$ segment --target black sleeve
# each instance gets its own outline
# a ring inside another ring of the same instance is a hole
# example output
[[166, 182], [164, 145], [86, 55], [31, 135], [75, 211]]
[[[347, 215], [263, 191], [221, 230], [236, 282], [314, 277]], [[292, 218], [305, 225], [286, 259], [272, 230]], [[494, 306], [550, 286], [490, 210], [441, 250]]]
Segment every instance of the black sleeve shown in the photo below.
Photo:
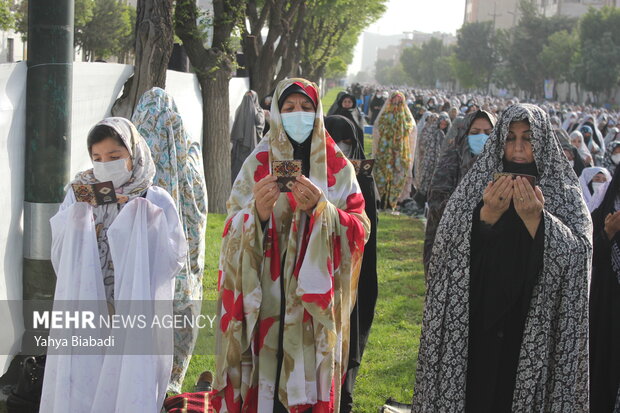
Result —
[[[604, 212], [599, 208], [592, 212], [593, 232], [593, 266], [601, 268], [606, 264], [610, 262], [611, 256], [611, 247], [612, 243], [608, 238], [606, 233], [604, 230]], [[614, 239], [619, 236], [617, 233]]]

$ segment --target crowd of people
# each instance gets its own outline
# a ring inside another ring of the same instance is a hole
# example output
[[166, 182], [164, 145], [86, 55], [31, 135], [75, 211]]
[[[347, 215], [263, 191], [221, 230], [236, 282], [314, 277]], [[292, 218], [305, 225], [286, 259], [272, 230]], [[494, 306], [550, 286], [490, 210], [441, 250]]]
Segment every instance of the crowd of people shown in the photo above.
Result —
[[[510, 99], [436, 91], [351, 86], [324, 115], [317, 85], [302, 78], [282, 80], [271, 95], [261, 99], [250, 90], [237, 110], [231, 133], [232, 186], [219, 259], [215, 370], [194, 394], [166, 397], [180, 391], [198, 331], [193, 329], [174, 331], [174, 354], [119, 358], [112, 355], [90, 358], [74, 354], [47, 356], [41, 411], [139, 411], [200, 412], [209, 404], [216, 412], [352, 412], [355, 380], [372, 325], [377, 297], [377, 212], [405, 213], [421, 217], [426, 224], [423, 257], [427, 291], [411, 412], [620, 412], [620, 167], [619, 112], [589, 106], [542, 102], [538, 105]], [[71, 184], [82, 186], [112, 181], [118, 202], [88, 206], [71, 190], [52, 222], [53, 237], [52, 261], [57, 274], [56, 300], [103, 300], [106, 314], [114, 314], [121, 300], [170, 300], [174, 314], [199, 314], [194, 303], [201, 298], [206, 212], [206, 193], [199, 145], [190, 142], [173, 100], [160, 88], [144, 94], [132, 119], [106, 118], [92, 128], [86, 145], [94, 167], [78, 174]], [[372, 125], [372, 149], [365, 148], [363, 137]], [[60, 397], [69, 385], [79, 390]]]
[[[616, 166], [620, 161], [620, 113], [608, 108], [553, 102], [520, 103], [518, 99], [447, 93], [442, 91], [401, 89], [417, 126], [412, 186], [403, 189], [410, 197], [398, 203], [398, 210], [425, 219], [426, 226], [423, 258], [427, 285], [426, 301], [412, 412], [457, 411], [476, 412], [547, 411], [620, 412], [620, 359], [615, 355], [620, 345], [620, 264], [619, 231], [620, 201], [617, 190], [620, 183]], [[365, 109], [366, 121], [377, 128], [377, 109], [394, 90], [352, 86], [349, 91]], [[379, 150], [371, 155], [377, 159], [387, 156]]]
[[[371, 125], [374, 190], [363, 193], [366, 202], [375, 202], [376, 209], [416, 216], [426, 222], [423, 258], [427, 289], [425, 310], [412, 412], [460, 411], [473, 412], [549, 411], [620, 412], [620, 359], [615, 355], [620, 345], [620, 243], [620, 194], [616, 166], [620, 161], [620, 113], [608, 108], [545, 101], [521, 104], [518, 99], [427, 90], [370, 87], [357, 84], [338, 94], [328, 112], [323, 125], [341, 122], [345, 129], [326, 129], [345, 156], [356, 163], [362, 158], [364, 134]], [[372, 321], [368, 314], [360, 318]]]

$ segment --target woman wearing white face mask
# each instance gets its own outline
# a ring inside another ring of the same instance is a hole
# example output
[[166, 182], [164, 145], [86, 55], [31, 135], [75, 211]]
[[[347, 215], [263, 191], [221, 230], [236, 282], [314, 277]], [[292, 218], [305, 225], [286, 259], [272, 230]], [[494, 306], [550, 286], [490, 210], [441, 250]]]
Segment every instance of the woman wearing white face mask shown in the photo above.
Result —
[[[175, 277], [182, 267], [187, 253], [187, 244], [174, 202], [166, 190], [152, 185], [155, 169], [148, 146], [131, 122], [123, 118], [106, 118], [93, 127], [86, 142], [94, 167], [77, 174], [71, 184], [91, 185], [112, 180], [118, 203], [94, 206], [86, 202], [78, 202], [71, 186], [59, 211], [50, 221], [52, 232], [52, 261], [57, 277], [54, 306], [69, 303], [74, 306], [65, 310], [79, 310], [81, 303], [107, 303], [98, 308], [102, 317], [118, 313], [127, 315], [127, 303], [137, 299], [141, 302], [168, 302], [171, 316]], [[123, 354], [124, 344], [117, 348], [107, 347], [95, 355], [83, 355], [75, 348], [69, 355], [48, 353], [41, 402], [41, 412], [160, 411], [172, 368], [172, 348], [173, 330], [151, 333], [147, 340], [134, 340], [141, 350], [133, 355]], [[52, 329], [50, 336], [66, 333]], [[153, 347], [165, 342], [169, 349]]]
[[579, 179], [584, 199], [589, 210], [591, 212], [599, 206], [605, 194], [607, 188], [611, 180], [611, 175], [607, 169], [602, 167], [588, 167], [583, 170]]

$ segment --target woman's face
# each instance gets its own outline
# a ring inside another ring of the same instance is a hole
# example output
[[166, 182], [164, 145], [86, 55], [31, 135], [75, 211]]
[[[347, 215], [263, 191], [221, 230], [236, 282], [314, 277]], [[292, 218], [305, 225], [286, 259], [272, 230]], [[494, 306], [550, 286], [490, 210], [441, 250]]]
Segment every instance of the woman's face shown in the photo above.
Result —
[[613, 155], [620, 153], [620, 146], [617, 146], [613, 149], [612, 154]]
[[487, 118], [482, 117], [474, 120], [471, 126], [469, 131], [469, 135], [475, 135], [483, 133], [489, 135], [492, 133], [493, 127]]
[[300, 93], [293, 93], [288, 96], [283, 103], [280, 113], [288, 113], [301, 111], [308, 112], [315, 112], [314, 106], [311, 100], [306, 96]]
[[445, 119], [441, 119], [443, 120], [440, 120], [440, 124], [439, 125], [440, 129], [445, 129], [448, 125], [447, 121]]
[[343, 99], [342, 103], [342, 107], [346, 109], [352, 108], [353, 106], [353, 102], [350, 98], [346, 97], [348, 98]]
[[571, 144], [576, 148], [580, 148], [581, 146], [581, 138], [577, 137], [572, 137], [571, 140]]
[[515, 121], [510, 124], [509, 129], [504, 148], [504, 155], [507, 161], [518, 163], [530, 163], [534, 162], [534, 158], [531, 141], [532, 132], [528, 121]]
[[400, 104], [403, 100], [401, 96], [400, 95], [396, 95], [392, 97], [391, 102], [391, 103], [395, 105]]
[[126, 146], [119, 144], [114, 138], [110, 137], [92, 145], [91, 152], [91, 160], [94, 162], [103, 162], [103, 163], [120, 159], [127, 159], [127, 167], [130, 172], [133, 168], [133, 164]]
[[605, 175], [603, 173], [599, 172], [592, 178], [592, 182], [595, 183], [603, 183], [607, 181], [607, 179]]

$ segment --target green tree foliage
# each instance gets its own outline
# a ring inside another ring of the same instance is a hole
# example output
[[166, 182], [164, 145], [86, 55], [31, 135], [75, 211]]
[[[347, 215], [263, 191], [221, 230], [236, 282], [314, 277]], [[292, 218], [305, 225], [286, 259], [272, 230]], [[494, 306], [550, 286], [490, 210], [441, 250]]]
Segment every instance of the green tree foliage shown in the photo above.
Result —
[[246, 0], [245, 18], [241, 25], [242, 43], [250, 79], [251, 88], [262, 96], [272, 90], [277, 82], [288, 76], [302, 76], [314, 81], [326, 76], [335, 77], [341, 76], [346, 72], [341, 65], [352, 62], [354, 49], [361, 31], [384, 13], [386, 0]]
[[421, 47], [414, 45], [403, 50], [400, 60], [404, 71], [416, 85], [427, 87], [436, 87], [439, 82], [448, 82], [454, 79], [452, 67], [449, 56], [454, 53], [453, 48], [448, 47], [443, 44], [443, 40], [433, 37], [428, 41], [423, 43]]
[[405, 69], [403, 64], [400, 62], [394, 62], [387, 60], [378, 60], [376, 64], [375, 78], [380, 84], [387, 85], [402, 85], [411, 84], [412, 80], [409, 74]]
[[494, 30], [491, 23], [476, 23], [466, 24], [457, 32], [457, 45], [453, 48], [445, 47], [440, 40], [435, 38], [419, 46], [411, 46], [403, 50], [398, 65], [376, 62], [376, 80], [382, 83], [396, 83], [401, 65], [411, 84], [426, 87], [443, 86], [458, 79], [460, 88], [484, 90], [491, 82], [497, 87], [524, 91], [533, 97], [541, 97], [544, 92], [544, 79], [576, 84], [577, 88], [582, 88], [600, 95], [602, 99], [609, 97], [620, 84], [620, 8], [604, 7], [599, 10], [592, 8], [579, 21], [564, 16], [546, 17], [538, 13], [538, 7], [533, 0], [521, 0], [518, 25], [511, 29]]
[[549, 36], [556, 32], [563, 30], [569, 31], [575, 24], [575, 19], [559, 16], [547, 18], [539, 14], [532, 0], [522, 0], [520, 4], [520, 13], [521, 17], [516, 27], [510, 31], [510, 41], [508, 47], [504, 47], [504, 62], [508, 69], [512, 82], [520, 89], [528, 92], [533, 96], [541, 96], [543, 92], [544, 81], [546, 72], [545, 68], [539, 57], [541, 54]]
[[[74, 45], [82, 49], [88, 59], [104, 59], [113, 55], [125, 56], [133, 50], [136, 9], [119, 0], [75, 0], [74, 9]], [[15, 18], [15, 30], [21, 34], [23, 39], [27, 41], [28, 23], [28, 0], [24, 0], [13, 6], [13, 10]]]
[[449, 63], [453, 72], [458, 80], [461, 87], [467, 89], [472, 89], [477, 87], [480, 80], [477, 71], [467, 62], [461, 60], [457, 58], [455, 53], [449, 57]]
[[[74, 41], [76, 46], [80, 46], [80, 40], [86, 25], [93, 17], [94, 8], [95, 4], [95, 0], [75, 0], [74, 9]], [[21, 34], [23, 39], [27, 40], [28, 22], [28, 0], [23, 0], [19, 3], [15, 2], [13, 6], [13, 10], [15, 18], [15, 30]]]
[[608, 95], [613, 88], [617, 87], [620, 74], [620, 9], [606, 7], [600, 10], [590, 9], [588, 13], [581, 18], [579, 26], [579, 38], [580, 52], [577, 61], [577, 75], [583, 86], [587, 89], [597, 93], [604, 92]]
[[14, 30], [19, 33], [20, 33], [23, 40], [27, 40], [28, 22], [27, 18], [28, 10], [28, 0], [22, 0], [20, 3], [14, 2], [11, 7], [13, 12], [14, 20]]
[[571, 82], [575, 79], [574, 72], [574, 59], [579, 47], [579, 40], [576, 32], [569, 32], [565, 30], [561, 30], [550, 35], [540, 54], [539, 58], [543, 68], [545, 78], [552, 79], [559, 81], [566, 81]]
[[77, 46], [82, 46], [83, 36], [87, 25], [93, 17], [95, 6], [95, 0], [75, 0], [74, 7], [74, 44]]
[[325, 74], [327, 78], [332, 79], [340, 78], [346, 76], [348, 64], [341, 56], [333, 56], [329, 61], [326, 66]]
[[132, 14], [127, 6], [118, 0], [95, 0], [94, 8], [92, 17], [85, 25], [80, 37], [80, 45], [86, 54], [89, 60], [104, 59], [114, 55], [122, 55], [127, 49], [127, 38], [133, 38], [135, 16], [134, 12], [134, 22], [132, 22]]
[[12, 12], [11, 7], [11, 2], [8, 0], [0, 0], [0, 30], [8, 30], [13, 28], [15, 23], [15, 19]]
[[327, 66], [332, 58], [338, 58], [348, 64], [352, 61], [354, 48], [358, 38], [364, 28], [379, 18], [386, 11], [385, 0], [312, 0], [307, 2], [307, 11], [303, 21], [303, 28], [300, 39], [302, 73], [312, 79], [316, 80], [325, 75]]
[[497, 59], [497, 54], [494, 42], [494, 32], [492, 22], [481, 22], [479, 23], [465, 23], [457, 33], [457, 44], [455, 50], [455, 57], [459, 62], [453, 62], [454, 72], [461, 84], [468, 88], [487, 88], [491, 80]]

